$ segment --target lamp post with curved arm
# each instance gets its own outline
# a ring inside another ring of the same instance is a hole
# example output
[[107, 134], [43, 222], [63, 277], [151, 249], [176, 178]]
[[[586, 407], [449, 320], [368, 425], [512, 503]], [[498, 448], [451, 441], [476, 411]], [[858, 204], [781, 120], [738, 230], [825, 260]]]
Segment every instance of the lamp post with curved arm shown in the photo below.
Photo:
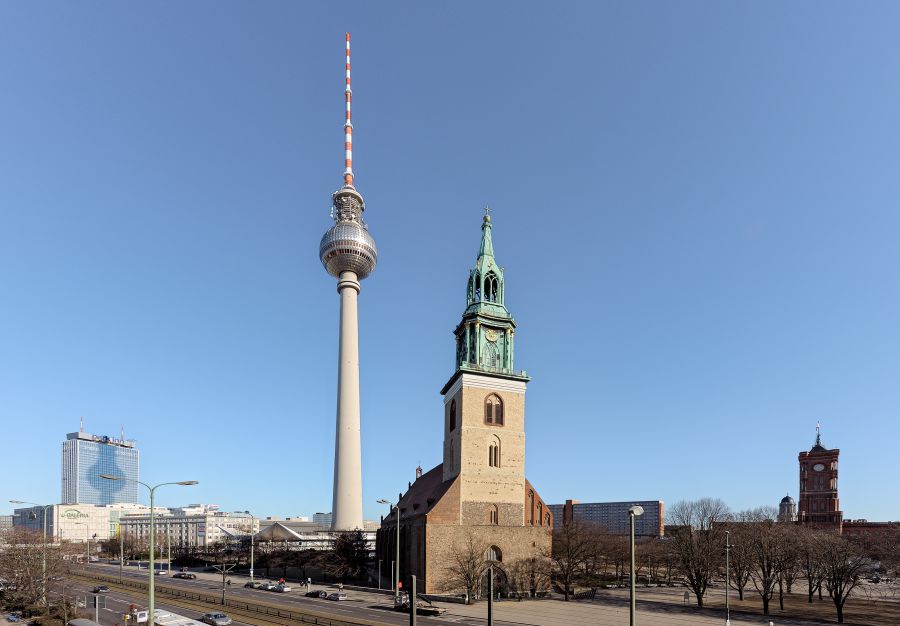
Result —
[[46, 576], [47, 554], [47, 509], [53, 506], [52, 504], [44, 505], [32, 502], [19, 500], [8, 500], [13, 504], [29, 504], [43, 509], [43, 539], [42, 562], [42, 575], [41, 579], [42, 585], [42, 602], [49, 613], [48, 598], [46, 592]]
[[149, 569], [148, 596], [148, 626], [155, 626], [155, 620], [154, 612], [155, 606], [155, 578], [154, 564], [155, 542], [155, 519], [154, 498], [155, 490], [160, 487], [166, 485], [179, 485], [186, 486], [199, 484], [197, 480], [170, 482], [162, 483], [152, 486], [139, 480], [105, 474], [101, 474], [100, 477], [107, 480], [120, 480], [137, 483], [144, 486], [149, 490], [150, 498], [150, 546]]

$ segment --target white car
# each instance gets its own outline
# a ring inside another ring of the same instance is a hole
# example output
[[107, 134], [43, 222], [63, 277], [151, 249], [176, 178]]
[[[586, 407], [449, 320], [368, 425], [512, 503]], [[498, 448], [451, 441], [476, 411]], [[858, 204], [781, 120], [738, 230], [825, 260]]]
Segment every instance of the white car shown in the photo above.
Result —
[[335, 592], [328, 595], [327, 599], [335, 601], [344, 601], [348, 599], [347, 593], [341, 592]]
[[271, 591], [275, 589], [278, 585], [276, 583], [272, 582], [265, 582], [260, 585], [259, 589], [261, 589]]
[[275, 587], [271, 590], [276, 592], [283, 593], [292, 591], [292, 588], [289, 586], [284, 584], [280, 584], [275, 586]]

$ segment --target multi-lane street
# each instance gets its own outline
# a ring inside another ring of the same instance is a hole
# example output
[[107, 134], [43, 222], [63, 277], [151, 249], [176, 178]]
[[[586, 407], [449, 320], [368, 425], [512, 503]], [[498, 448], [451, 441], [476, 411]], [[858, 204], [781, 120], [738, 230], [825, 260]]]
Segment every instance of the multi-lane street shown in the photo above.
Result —
[[[336, 619], [384, 624], [409, 624], [409, 615], [393, 611], [393, 596], [367, 592], [347, 591], [348, 600], [342, 601], [305, 597], [306, 585], [291, 583], [293, 590], [287, 593], [277, 593], [260, 589], [244, 588], [247, 576], [228, 576], [233, 584], [226, 586], [226, 597], [254, 603], [267, 604], [297, 611], [312, 611], [319, 614], [327, 614]], [[171, 571], [168, 575], [157, 576], [157, 607], [187, 616], [200, 615], [196, 611], [192, 614], [174, 605], [166, 605], [167, 597], [158, 591], [161, 585], [219, 597], [222, 590], [222, 576], [214, 573], [196, 572], [198, 578], [194, 580], [173, 579]], [[125, 609], [131, 603], [146, 606], [146, 595], [143, 591], [114, 589], [109, 602], [121, 618], [123, 601]], [[451, 610], [448, 614], [439, 618], [418, 616], [416, 621], [424, 626], [431, 624], [463, 624], [469, 626], [481, 626], [486, 620], [451, 613], [453, 605], [448, 605]], [[75, 573], [87, 575], [94, 574], [117, 578], [119, 574], [119, 565], [95, 563]], [[148, 577], [148, 570], [126, 565], [122, 572], [125, 579], [144, 582]], [[332, 586], [313, 585], [311, 589], [322, 589], [331, 592], [337, 590]], [[240, 619], [227, 609], [223, 611], [233, 616], [236, 625]], [[208, 611], [218, 610], [223, 607], [210, 604]], [[84, 588], [89, 592], [92, 585], [86, 584]], [[263, 577], [257, 576], [257, 580], [268, 580]], [[108, 615], [115, 615], [111, 609]]]

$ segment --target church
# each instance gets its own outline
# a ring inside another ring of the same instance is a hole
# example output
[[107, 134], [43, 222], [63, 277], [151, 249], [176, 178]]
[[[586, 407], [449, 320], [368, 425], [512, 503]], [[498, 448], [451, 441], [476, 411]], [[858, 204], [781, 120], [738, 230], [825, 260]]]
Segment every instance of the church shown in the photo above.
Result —
[[504, 272], [495, 262], [490, 214], [483, 217], [481, 241], [476, 263], [468, 278], [466, 310], [455, 330], [455, 371], [440, 391], [443, 397], [443, 462], [425, 473], [418, 469], [416, 479], [382, 523], [377, 535], [377, 558], [387, 565], [395, 559], [398, 513], [400, 528], [400, 580], [405, 587], [415, 574], [419, 593], [447, 593], [463, 591], [448, 570], [449, 565], [470, 546], [478, 546], [485, 562], [493, 565], [500, 588], [507, 584], [511, 568], [530, 559], [550, 553], [553, 516], [525, 475], [525, 392], [529, 379], [525, 371], [514, 370], [515, 321], [506, 307]]

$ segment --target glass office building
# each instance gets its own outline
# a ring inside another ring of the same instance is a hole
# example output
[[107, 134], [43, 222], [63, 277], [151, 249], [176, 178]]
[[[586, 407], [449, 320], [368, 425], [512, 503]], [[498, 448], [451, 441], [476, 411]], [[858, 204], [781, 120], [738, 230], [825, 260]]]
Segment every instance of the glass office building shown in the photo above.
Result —
[[[138, 503], [138, 485], [135, 481], [139, 479], [139, 453], [133, 440], [116, 439], [105, 436], [98, 436], [80, 431], [75, 433], [69, 433], [62, 445], [61, 500], [62, 504], [95, 504], [102, 505], [120, 503]], [[100, 478], [101, 473], [131, 479], [114, 481]]]

